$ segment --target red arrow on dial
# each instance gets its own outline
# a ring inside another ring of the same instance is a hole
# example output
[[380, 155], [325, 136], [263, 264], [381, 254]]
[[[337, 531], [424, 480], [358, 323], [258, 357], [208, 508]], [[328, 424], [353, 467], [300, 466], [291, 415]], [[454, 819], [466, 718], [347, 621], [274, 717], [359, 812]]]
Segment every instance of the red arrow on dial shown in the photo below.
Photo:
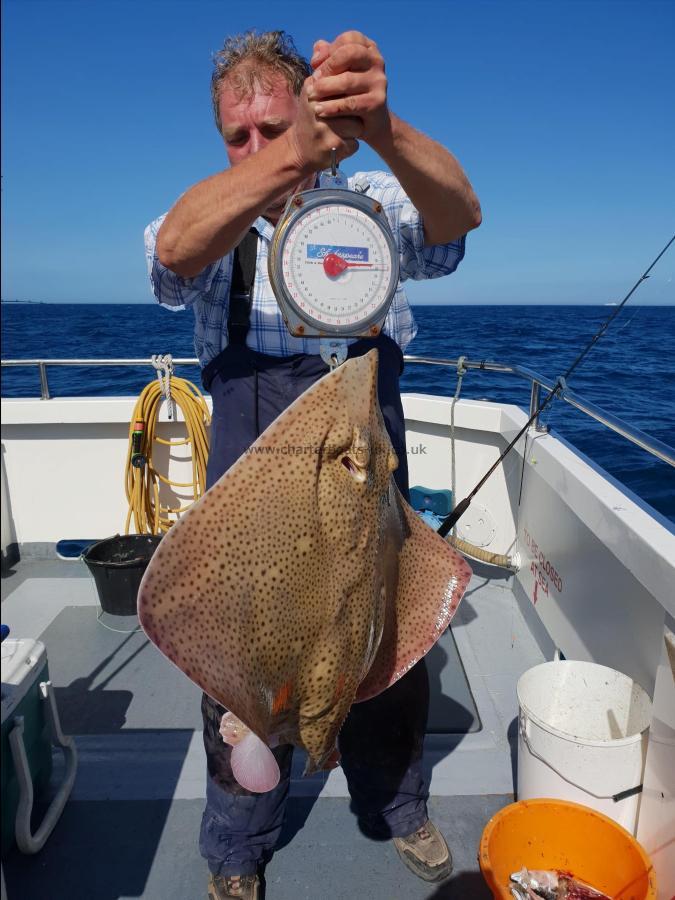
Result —
[[324, 272], [329, 276], [336, 276], [340, 274], [348, 268], [355, 267], [364, 267], [373, 268], [372, 263], [359, 263], [349, 262], [334, 253], [328, 253], [323, 259], [323, 264]]

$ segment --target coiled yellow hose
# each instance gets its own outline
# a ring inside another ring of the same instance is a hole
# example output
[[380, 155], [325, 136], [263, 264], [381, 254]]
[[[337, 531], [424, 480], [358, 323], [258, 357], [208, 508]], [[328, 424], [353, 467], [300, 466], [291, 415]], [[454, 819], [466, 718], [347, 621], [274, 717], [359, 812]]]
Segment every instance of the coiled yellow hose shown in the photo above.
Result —
[[[136, 533], [158, 534], [167, 532], [171, 526], [205, 491], [207, 462], [209, 449], [207, 431], [211, 418], [207, 405], [199, 389], [191, 382], [171, 375], [170, 380], [170, 396], [185, 419], [186, 437], [178, 440], [166, 440], [155, 435], [155, 431], [164, 394], [158, 380], [149, 383], [138, 398], [130, 424], [129, 441], [125, 479], [126, 498], [129, 504], [125, 527], [127, 535], [133, 515]], [[152, 455], [155, 442], [173, 447], [190, 444], [193, 480], [185, 483], [172, 481], [155, 469]], [[174, 508], [160, 505], [159, 492], [161, 482], [175, 488], [192, 488], [192, 500], [185, 505]], [[140, 465], [134, 465], [131, 458], [143, 456], [145, 461]]]

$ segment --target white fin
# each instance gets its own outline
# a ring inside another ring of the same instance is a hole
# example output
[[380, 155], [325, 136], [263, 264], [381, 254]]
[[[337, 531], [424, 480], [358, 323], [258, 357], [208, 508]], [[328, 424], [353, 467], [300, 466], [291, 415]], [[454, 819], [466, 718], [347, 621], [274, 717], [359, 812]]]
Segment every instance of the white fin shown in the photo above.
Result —
[[261, 793], [271, 790], [278, 785], [280, 777], [280, 771], [274, 755], [267, 745], [256, 735], [251, 731], [233, 747], [231, 758], [231, 767], [235, 778], [241, 786], [252, 792]]

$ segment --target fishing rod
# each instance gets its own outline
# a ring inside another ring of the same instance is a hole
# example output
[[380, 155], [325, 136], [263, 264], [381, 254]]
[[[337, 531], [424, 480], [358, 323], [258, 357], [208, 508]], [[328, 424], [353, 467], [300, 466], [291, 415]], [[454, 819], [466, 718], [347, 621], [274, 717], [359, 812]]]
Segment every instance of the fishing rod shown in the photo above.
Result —
[[536, 419], [560, 392], [566, 389], [566, 382], [585, 357], [606, 331], [611, 323], [629, 299], [641, 284], [649, 277], [649, 273], [675, 240], [675, 234], [636, 282], [607, 320], [601, 327], [563, 375], [558, 377], [553, 388], [541, 403], [520, 431], [473, 489], [442, 522], [437, 531], [440, 536], [445, 537], [469, 507], [472, 499], [505, 458]]

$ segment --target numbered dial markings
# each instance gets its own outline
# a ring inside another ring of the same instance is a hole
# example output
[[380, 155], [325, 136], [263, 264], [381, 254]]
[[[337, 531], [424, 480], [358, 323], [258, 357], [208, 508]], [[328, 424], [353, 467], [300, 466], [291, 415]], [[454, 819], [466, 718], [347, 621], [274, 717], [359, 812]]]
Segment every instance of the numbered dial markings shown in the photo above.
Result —
[[392, 250], [383, 229], [375, 219], [359, 209], [348, 205], [326, 204], [314, 208], [301, 217], [289, 228], [281, 249], [282, 272], [286, 290], [301, 313], [327, 325], [349, 325], [358, 323], [373, 316], [383, 304], [389, 300], [392, 292]]

